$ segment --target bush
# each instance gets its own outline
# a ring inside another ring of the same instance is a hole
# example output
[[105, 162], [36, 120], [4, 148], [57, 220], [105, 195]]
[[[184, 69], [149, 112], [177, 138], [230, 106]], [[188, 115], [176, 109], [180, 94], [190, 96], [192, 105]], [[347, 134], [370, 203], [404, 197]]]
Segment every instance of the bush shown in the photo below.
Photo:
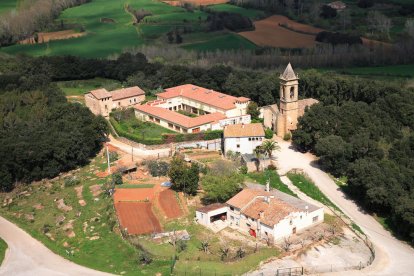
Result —
[[177, 252], [179, 253], [186, 250], [187, 248], [187, 242], [183, 240], [179, 240], [177, 243]]
[[122, 175], [119, 173], [114, 173], [112, 176], [112, 183], [115, 185], [119, 185], [123, 184]]
[[145, 265], [150, 264], [153, 260], [150, 254], [145, 251], [144, 251], [140, 253], [138, 258], [138, 262]]
[[344, 44], [352, 45], [355, 44], [361, 44], [362, 46], [362, 39], [358, 36], [346, 34], [335, 32], [321, 31], [323, 32], [318, 33], [315, 39], [316, 41], [325, 43], [329, 43], [333, 45]]
[[271, 139], [273, 138], [273, 134], [274, 134], [272, 130], [270, 128], [266, 128], [265, 133], [265, 138], [267, 139]]
[[242, 174], [247, 174], [248, 170], [248, 169], [246, 165], [244, 165], [239, 168], [239, 172]]
[[267, 170], [274, 171], [278, 170], [277, 169], [277, 167], [275, 165], [271, 164], [269, 166], [268, 164]]
[[291, 133], [290, 132], [286, 133], [283, 137], [283, 140], [288, 141], [291, 139]]
[[357, 5], [359, 6], [357, 7], [364, 8], [369, 8], [373, 6], [375, 2], [373, 1], [375, 0], [359, 0]]
[[72, 187], [77, 185], [80, 184], [80, 180], [78, 178], [74, 177], [68, 177], [66, 178], [65, 178], [64, 182], [64, 186], [67, 187]]
[[158, 161], [152, 160], [146, 163], [147, 167], [150, 173], [153, 177], [162, 176], [168, 175], [167, 174], [169, 169], [169, 165], [167, 162], [163, 161]]
[[119, 157], [117, 152], [109, 152], [109, 158], [110, 162], [114, 162], [114, 161], [118, 160]]

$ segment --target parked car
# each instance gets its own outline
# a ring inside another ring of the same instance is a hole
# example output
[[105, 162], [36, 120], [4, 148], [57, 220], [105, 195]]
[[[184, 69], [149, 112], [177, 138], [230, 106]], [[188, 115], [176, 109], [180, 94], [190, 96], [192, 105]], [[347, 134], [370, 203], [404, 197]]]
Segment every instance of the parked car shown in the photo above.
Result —
[[161, 183], [161, 186], [164, 187], [171, 187], [172, 185], [172, 183], [168, 181], [166, 182]]

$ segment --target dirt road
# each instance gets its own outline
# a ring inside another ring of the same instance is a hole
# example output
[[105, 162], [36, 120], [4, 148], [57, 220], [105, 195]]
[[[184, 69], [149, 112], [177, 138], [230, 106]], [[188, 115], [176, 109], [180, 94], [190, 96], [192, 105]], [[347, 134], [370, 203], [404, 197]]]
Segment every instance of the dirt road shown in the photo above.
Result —
[[71, 262], [55, 254], [38, 241], [33, 238], [24, 231], [12, 223], [0, 216], [0, 236], [8, 245], [8, 249], [3, 263], [0, 268], [0, 275], [20, 275], [40, 275], [44, 276], [83, 275], [89, 276], [96, 275], [113, 275], [107, 273], [101, 272], [86, 268]]
[[359, 225], [369, 238], [375, 244], [376, 257], [372, 265], [361, 271], [343, 272], [342, 275], [413, 275], [414, 267], [414, 249], [403, 242], [396, 239], [387, 231], [371, 216], [362, 210], [351, 200], [347, 198], [330, 177], [313, 163], [315, 157], [309, 153], [303, 154], [292, 149], [291, 144], [278, 138], [277, 141], [282, 149], [275, 153], [278, 160], [278, 167], [281, 175], [293, 168], [299, 168], [304, 170], [324, 194], [328, 196], [336, 205], [358, 225]]

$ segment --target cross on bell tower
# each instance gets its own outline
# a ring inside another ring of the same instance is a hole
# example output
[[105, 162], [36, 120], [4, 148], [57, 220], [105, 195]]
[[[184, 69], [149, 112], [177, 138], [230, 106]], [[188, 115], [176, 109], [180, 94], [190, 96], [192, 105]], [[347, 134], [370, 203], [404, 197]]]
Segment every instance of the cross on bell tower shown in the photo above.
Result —
[[297, 125], [298, 115], [298, 83], [299, 77], [294, 72], [292, 67], [289, 62], [284, 72], [280, 76], [280, 108], [278, 116], [277, 125], [277, 135], [281, 137], [288, 133], [292, 130], [296, 129]]

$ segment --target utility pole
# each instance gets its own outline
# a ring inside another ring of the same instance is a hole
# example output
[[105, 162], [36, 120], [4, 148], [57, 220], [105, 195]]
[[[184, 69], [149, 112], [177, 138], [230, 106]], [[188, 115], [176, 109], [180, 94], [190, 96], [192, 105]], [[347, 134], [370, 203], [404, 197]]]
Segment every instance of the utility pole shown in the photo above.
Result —
[[134, 155], [133, 150], [133, 146], [131, 146], [131, 150], [132, 162], [134, 161]]
[[105, 144], [106, 146], [107, 159], [108, 169], [108, 174], [110, 175], [111, 174], [110, 163], [109, 153], [107, 144]]

